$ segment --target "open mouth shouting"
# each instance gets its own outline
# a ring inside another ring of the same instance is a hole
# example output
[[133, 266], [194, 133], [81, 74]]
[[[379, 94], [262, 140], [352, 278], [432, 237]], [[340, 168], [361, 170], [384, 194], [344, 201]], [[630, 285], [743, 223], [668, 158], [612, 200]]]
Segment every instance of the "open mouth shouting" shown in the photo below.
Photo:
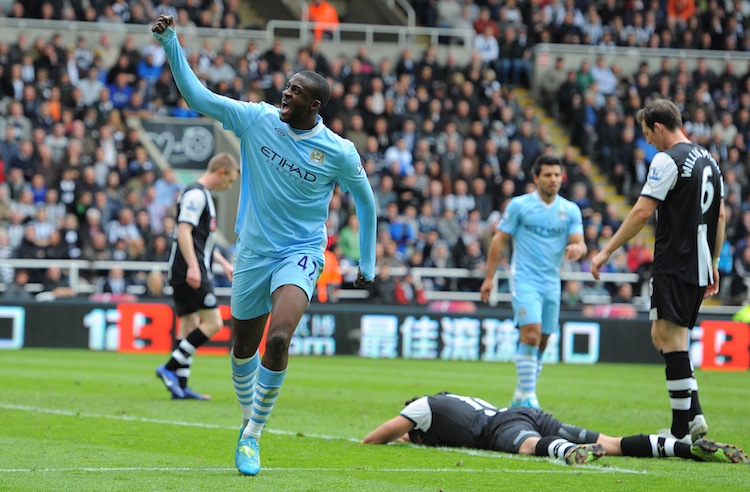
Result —
[[290, 111], [291, 108], [288, 102], [285, 98], [282, 98], [281, 105], [281, 109], [280, 113], [281, 119], [285, 119], [288, 115]]

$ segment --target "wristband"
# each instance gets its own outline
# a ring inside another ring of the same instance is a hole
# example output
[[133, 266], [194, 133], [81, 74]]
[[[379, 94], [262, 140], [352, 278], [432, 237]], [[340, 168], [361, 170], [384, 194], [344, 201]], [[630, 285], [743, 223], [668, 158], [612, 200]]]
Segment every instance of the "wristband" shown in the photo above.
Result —
[[713, 261], [713, 266], [714, 268], [718, 268], [719, 262], [719, 258], [714, 258]]

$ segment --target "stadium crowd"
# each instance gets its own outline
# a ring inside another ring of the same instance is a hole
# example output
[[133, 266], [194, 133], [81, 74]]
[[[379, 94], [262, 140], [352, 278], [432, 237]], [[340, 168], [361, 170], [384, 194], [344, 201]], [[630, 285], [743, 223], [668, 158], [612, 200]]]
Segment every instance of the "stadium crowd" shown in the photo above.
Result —
[[[329, 78], [333, 98], [321, 114], [329, 127], [354, 142], [362, 157], [376, 196], [379, 217], [378, 266], [385, 269], [419, 267], [485, 268], [485, 253], [506, 202], [532, 187], [530, 165], [541, 153], [561, 154], [567, 169], [562, 194], [581, 206], [589, 255], [579, 262], [563, 264], [566, 270], [588, 272], [588, 261], [621, 224], [616, 208], [608, 204], [603, 188], [592, 183], [592, 172], [603, 172], [622, 195], [634, 200], [642, 186], [654, 148], [647, 146], [633, 113], [652, 97], [670, 97], [683, 111], [686, 133], [713, 153], [723, 169], [730, 221], [719, 267], [726, 280], [722, 301], [739, 303], [747, 297], [744, 279], [750, 277], [750, 216], [748, 150], [750, 139], [750, 72], [729, 62], [721, 74], [710, 70], [703, 59], [690, 71], [685, 61], [665, 57], [657, 73], [642, 64], [636, 73], [626, 73], [606, 56], [607, 47], [619, 46], [737, 50], [750, 50], [749, 2], [708, 0], [704, 9], [691, 0], [609, 0], [602, 2], [563, 0], [414, 0], [423, 25], [475, 29], [475, 48], [469, 60], [439, 59], [435, 45], [417, 56], [410, 47], [383, 59], [373, 61], [364, 45], [353, 58], [324, 56], [319, 39], [291, 54], [280, 39], [264, 50], [253, 41], [238, 47], [228, 38], [185, 51], [197, 74], [211, 90], [238, 99], [278, 104], [288, 76], [300, 69], [314, 69]], [[164, 53], [155, 41], [139, 51], [132, 36], [116, 46], [105, 31], [95, 44], [81, 37], [68, 47], [59, 33], [32, 39], [22, 31], [14, 42], [0, 44], [0, 258], [54, 258], [167, 261], [175, 225], [174, 203], [182, 187], [171, 170], [159, 170], [124, 119], [129, 116], [199, 117], [183, 101], [166, 67]], [[148, 24], [160, 13], [173, 14], [183, 34], [190, 27], [242, 28], [238, 1], [136, 0], [0, 1], [4, 16]], [[517, 89], [530, 86], [532, 47], [543, 42], [597, 45], [603, 54], [572, 68], [561, 58], [541, 83], [540, 104], [570, 130], [570, 147], [556, 149], [534, 106], [520, 104]], [[371, 293], [376, 302], [424, 302], [424, 290], [478, 291], [481, 278], [427, 278], [417, 283], [410, 277], [381, 274]], [[354, 265], [359, 261], [358, 226], [348, 195], [338, 192], [332, 199], [328, 224], [331, 264]], [[648, 275], [651, 254], [640, 240], [617, 254], [602, 271]], [[566, 305], [579, 305], [584, 294], [612, 295], [626, 303], [634, 294], [621, 286], [570, 282], [565, 291]], [[0, 280], [16, 293], [17, 281], [35, 281], [61, 287], [63, 274], [55, 282], [33, 270], [21, 272], [3, 266]], [[116, 272], [118, 289], [125, 283], [146, 283], [146, 273]], [[101, 291], [111, 283], [97, 271], [88, 278]], [[342, 286], [354, 280], [345, 276]]]

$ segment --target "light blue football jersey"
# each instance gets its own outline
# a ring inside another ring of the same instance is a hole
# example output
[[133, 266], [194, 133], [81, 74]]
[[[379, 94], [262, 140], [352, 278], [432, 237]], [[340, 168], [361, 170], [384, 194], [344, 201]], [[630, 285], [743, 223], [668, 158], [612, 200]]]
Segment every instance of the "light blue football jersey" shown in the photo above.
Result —
[[188, 64], [173, 29], [169, 28], [162, 34], [154, 34], [165, 49], [177, 86], [191, 108], [218, 121], [238, 136], [241, 147], [241, 192], [235, 229], [240, 247], [252, 253], [269, 257], [283, 258], [292, 253], [322, 251], [327, 241], [326, 222], [330, 200], [337, 182], [343, 191], [350, 191], [357, 207], [357, 215], [360, 220], [360, 238], [362, 253], [360, 268], [366, 280], [374, 278], [376, 231], [377, 224], [373, 193], [356, 149], [351, 142], [338, 136], [324, 125], [320, 117], [315, 128], [305, 131], [294, 130], [279, 119], [279, 109], [266, 103], [241, 102], [212, 92], [203, 86]]
[[235, 132], [241, 141], [241, 193], [235, 230], [243, 246], [260, 255], [285, 257], [292, 251], [324, 248], [327, 240], [325, 225], [329, 203], [337, 181], [345, 192], [352, 187], [370, 187], [358, 153], [351, 142], [340, 137], [326, 127], [320, 119], [313, 129], [299, 133], [280, 120], [278, 109], [266, 103], [243, 103], [232, 101], [226, 103], [223, 122], [226, 128]]
[[497, 228], [513, 237], [513, 251], [511, 265], [511, 281], [529, 283], [539, 288], [560, 287], [560, 267], [570, 234], [583, 234], [583, 229], [581, 212], [578, 205], [558, 195], [550, 205], [544, 202], [537, 191], [511, 199]]

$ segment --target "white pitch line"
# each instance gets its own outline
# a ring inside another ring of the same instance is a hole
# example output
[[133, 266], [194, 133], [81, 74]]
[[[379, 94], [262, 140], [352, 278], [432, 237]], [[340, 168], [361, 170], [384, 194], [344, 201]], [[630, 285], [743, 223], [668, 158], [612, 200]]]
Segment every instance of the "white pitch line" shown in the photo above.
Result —
[[[264, 467], [262, 471], [329, 472], [369, 472], [380, 473], [384, 472], [393, 473], [499, 473], [506, 474], [510, 473], [525, 474], [553, 474], [566, 473], [561, 470], [540, 470], [506, 469], [477, 469], [456, 467], [452, 468], [394, 468], [382, 469], [378, 468], [310, 467]], [[104, 473], [121, 472], [216, 472], [238, 471], [236, 468], [231, 467], [103, 467], [99, 468], [87, 467], [76, 468], [70, 467], [68, 468], [52, 468], [34, 469], [28, 468], [0, 469], [0, 473], [57, 473], [80, 472], [100, 472]], [[575, 472], [592, 473], [599, 473], [598, 469], [577, 467]]]
[[[68, 410], [52, 409], [37, 407], [0, 403], [0, 408], [10, 410], [33, 412], [71, 417], [114, 420], [200, 428], [212, 429], [237, 430], [237, 426], [229, 426], [205, 423], [155, 419], [124, 415], [109, 415], [85, 413]], [[500, 459], [521, 460], [533, 459], [532, 457], [484, 450], [461, 448], [439, 447], [435, 449], [447, 452]], [[267, 429], [263, 431], [272, 434], [294, 436], [300, 435], [304, 437], [325, 440], [335, 440], [359, 443], [359, 439], [273, 429]], [[576, 467], [576, 471], [588, 471], [602, 473], [644, 474], [647, 472], [611, 467], [604, 468], [598, 467], [587, 467]], [[104, 469], [70, 468], [72, 469], [51, 469], [66, 471], [85, 471], [110, 470]], [[276, 470], [322, 470], [337, 470], [339, 469], [287, 468], [279, 468]], [[20, 469], [17, 471], [44, 471], [40, 469]], [[163, 471], [175, 470], [179, 472], [183, 468], [170, 468]], [[548, 460], [554, 464], [561, 464], [560, 460]], [[196, 469], [187, 468], [183, 470], [208, 470], [203, 468]], [[132, 470], [128, 468], [119, 468], [114, 470]], [[152, 470], [144, 468], [135, 468], [134, 470]], [[2, 474], [13, 469], [6, 470], [0, 469]], [[417, 471], [441, 471], [439, 470], [413, 470]], [[397, 469], [391, 470], [387, 471], [400, 471]], [[222, 467], [215, 470], [224, 470]]]
[[[102, 419], [124, 421], [130, 421], [163, 425], [171, 425], [212, 429], [219, 429], [238, 430], [238, 426], [229, 426], [206, 423], [156, 419], [124, 415], [109, 415], [85, 413], [67, 410], [50, 409], [30, 406], [6, 404], [0, 403], [0, 408], [11, 410], [34, 412], [72, 417]], [[359, 442], [358, 439], [324, 435], [310, 434], [305, 432], [301, 434], [306, 437], [328, 440], [344, 440], [354, 442]], [[265, 429], [264, 432], [282, 435], [299, 435], [299, 432], [270, 429]]]

